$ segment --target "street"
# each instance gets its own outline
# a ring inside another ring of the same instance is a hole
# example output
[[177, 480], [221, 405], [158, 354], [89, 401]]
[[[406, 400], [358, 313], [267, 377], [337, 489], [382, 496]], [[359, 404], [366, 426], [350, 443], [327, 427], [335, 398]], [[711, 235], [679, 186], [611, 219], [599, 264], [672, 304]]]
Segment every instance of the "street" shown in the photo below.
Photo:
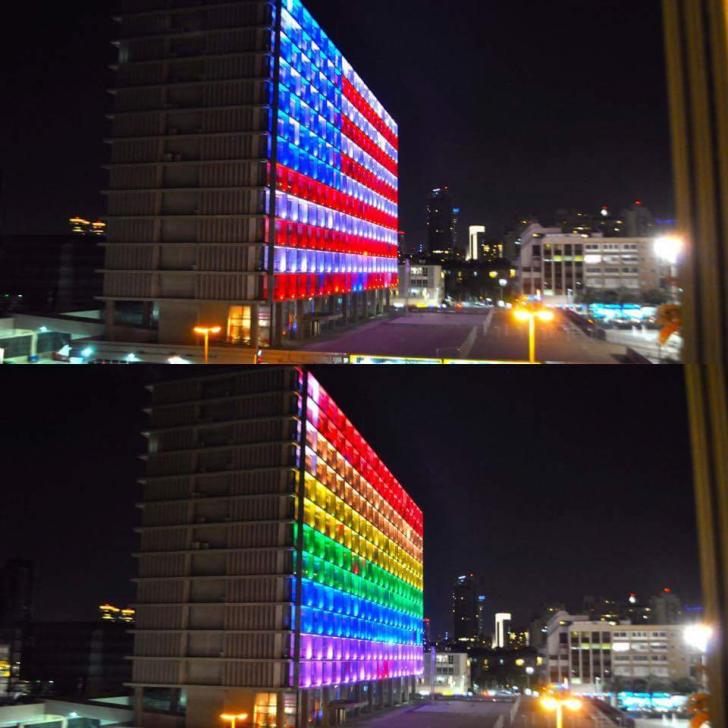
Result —
[[[303, 346], [304, 351], [421, 358], [445, 358], [502, 362], [518, 362], [528, 359], [528, 327], [515, 321], [510, 311], [492, 310], [479, 313], [420, 313], [404, 314], [394, 319], [371, 322], [336, 336]], [[554, 323], [541, 325], [537, 332], [537, 358], [541, 361], [560, 363], [612, 364], [618, 363], [617, 357], [625, 353], [625, 346], [593, 340], [558, 315]]]
[[[525, 698], [516, 709], [514, 703], [506, 702], [487, 702], [463, 700], [438, 700], [415, 707], [393, 712], [385, 715], [355, 721], [352, 725], [370, 728], [512, 728], [550, 728], [555, 725], [555, 718], [553, 713], [545, 713], [536, 700]], [[565, 715], [564, 728], [593, 728], [594, 722], [585, 715]], [[515, 708], [515, 712], [511, 722], [511, 714]]]

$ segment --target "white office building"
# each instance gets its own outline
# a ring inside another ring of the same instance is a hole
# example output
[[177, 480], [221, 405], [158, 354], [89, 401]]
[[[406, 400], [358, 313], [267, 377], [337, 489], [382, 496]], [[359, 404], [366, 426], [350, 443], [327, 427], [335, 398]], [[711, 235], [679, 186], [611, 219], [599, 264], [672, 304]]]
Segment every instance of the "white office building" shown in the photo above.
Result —
[[434, 660], [425, 659], [425, 672], [422, 686], [430, 690], [431, 694], [448, 695], [467, 695], [471, 688], [471, 672], [469, 656], [465, 653], [443, 653], [435, 653]]
[[519, 276], [522, 294], [539, 297], [554, 306], [573, 305], [587, 291], [623, 291], [644, 292], [660, 288], [663, 278], [670, 275], [655, 253], [655, 239], [650, 237], [628, 238], [604, 237], [601, 233], [583, 234], [563, 234], [560, 228], [546, 228], [534, 223], [528, 226], [522, 236]]
[[625, 681], [640, 679], [648, 681], [672, 681], [691, 677], [696, 657], [687, 646], [684, 637], [684, 625], [653, 625], [590, 621], [586, 615], [572, 615], [560, 610], [548, 621], [546, 642], [542, 650], [544, 677], [549, 683], [564, 685], [579, 693], [590, 694], [606, 692], [621, 678]]
[[407, 261], [399, 266], [399, 286], [392, 304], [397, 308], [438, 308], [443, 304], [445, 297], [445, 281], [442, 266], [436, 265], [423, 265], [411, 263]]

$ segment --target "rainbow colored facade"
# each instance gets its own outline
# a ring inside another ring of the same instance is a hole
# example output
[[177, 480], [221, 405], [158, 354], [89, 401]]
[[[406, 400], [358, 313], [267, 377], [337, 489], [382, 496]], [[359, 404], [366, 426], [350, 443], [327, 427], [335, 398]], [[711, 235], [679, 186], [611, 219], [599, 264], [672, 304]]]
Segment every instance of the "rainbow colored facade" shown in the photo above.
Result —
[[300, 507], [296, 533], [299, 622], [296, 634], [300, 641], [297, 682], [299, 688], [352, 684], [365, 681], [420, 676], [423, 670], [423, 519], [421, 511], [327, 393], [310, 373], [305, 373], [305, 452], [302, 463], [305, 498]]
[[278, 0], [275, 39], [277, 50], [274, 61], [272, 125], [277, 125], [270, 147], [271, 216], [275, 221], [273, 299], [278, 302], [368, 291], [390, 289], [398, 284], [398, 129], [393, 120], [299, 0]]

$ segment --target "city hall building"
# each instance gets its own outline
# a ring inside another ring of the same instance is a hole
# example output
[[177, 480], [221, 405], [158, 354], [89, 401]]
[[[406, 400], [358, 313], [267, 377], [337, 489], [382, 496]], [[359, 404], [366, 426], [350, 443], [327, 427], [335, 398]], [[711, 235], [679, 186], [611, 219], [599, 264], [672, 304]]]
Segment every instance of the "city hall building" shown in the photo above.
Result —
[[423, 521], [422, 512], [312, 374], [296, 368], [269, 368], [153, 385], [146, 471], [143, 481], [142, 518], [132, 683], [135, 696], [135, 725], [194, 728], [226, 727], [220, 716], [249, 715], [247, 725], [285, 727], [338, 724], [348, 716], [375, 706], [395, 705], [410, 699], [423, 672]]
[[398, 132], [396, 123], [299, 0], [124, 0], [119, 20], [118, 60], [112, 120], [107, 239], [103, 294], [109, 340], [193, 345], [195, 326], [222, 327], [217, 342], [257, 347], [315, 335], [328, 328], [382, 313], [398, 280]]

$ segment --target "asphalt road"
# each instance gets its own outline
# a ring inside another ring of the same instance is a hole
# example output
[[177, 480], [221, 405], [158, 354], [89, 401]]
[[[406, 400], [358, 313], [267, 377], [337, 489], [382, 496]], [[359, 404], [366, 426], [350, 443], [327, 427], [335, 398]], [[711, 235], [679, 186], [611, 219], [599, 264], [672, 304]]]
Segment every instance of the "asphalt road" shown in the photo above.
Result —
[[417, 707], [392, 713], [362, 721], [356, 721], [355, 725], [370, 728], [507, 728], [509, 724], [509, 716], [514, 704], [510, 703], [476, 702], [472, 701], [447, 701], [443, 700], [425, 704]]
[[[512, 724], [509, 717], [514, 703], [500, 703], [469, 701], [437, 701], [372, 718], [355, 721], [352, 726], [366, 728], [553, 728], [555, 724], [555, 716], [544, 712], [535, 700], [523, 699]], [[594, 723], [586, 716], [566, 715], [563, 728], [594, 728]]]
[[406, 315], [390, 320], [382, 320], [362, 325], [334, 338], [327, 338], [303, 347], [305, 351], [424, 358], [438, 357], [442, 358], [457, 357], [457, 351], [475, 328], [481, 329], [488, 317], [488, 313], [478, 314], [467, 314], [423, 313]]
[[[366, 324], [337, 336], [317, 341], [302, 348], [306, 351], [400, 357], [436, 358], [515, 362], [524, 361], [528, 359], [528, 327], [515, 321], [510, 312], [495, 310], [476, 314], [468, 313], [420, 313], [404, 315], [392, 320], [382, 320]], [[616, 356], [625, 352], [624, 346], [597, 341], [589, 338], [559, 316], [554, 324], [539, 326], [537, 337], [537, 358], [541, 361], [560, 363], [617, 364]]]
[[[545, 362], [579, 364], [618, 364], [617, 356], [625, 352], [625, 346], [595, 340], [585, 335], [558, 313], [554, 323], [537, 325], [536, 346], [536, 359]], [[528, 325], [516, 322], [510, 312], [502, 311], [495, 311], [487, 332], [479, 336], [468, 358], [480, 360], [524, 360], [528, 358]]]

